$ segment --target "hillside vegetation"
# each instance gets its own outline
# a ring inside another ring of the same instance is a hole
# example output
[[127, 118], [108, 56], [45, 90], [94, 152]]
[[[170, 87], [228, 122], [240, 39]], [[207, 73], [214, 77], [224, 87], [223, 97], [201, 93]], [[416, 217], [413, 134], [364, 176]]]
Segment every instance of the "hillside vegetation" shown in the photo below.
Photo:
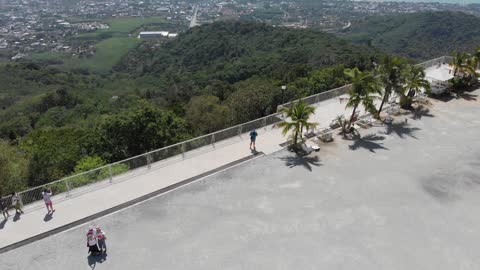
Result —
[[265, 24], [249, 22], [228, 21], [230, 22], [220, 22], [190, 29], [173, 41], [160, 48], [151, 48], [144, 46], [134, 50], [117, 66], [117, 70], [133, 71], [138, 73], [163, 74], [195, 73], [195, 78], [204, 79], [217, 79], [232, 83], [246, 79], [254, 75], [265, 75], [269, 76], [288, 72], [292, 65], [304, 65], [314, 69], [341, 63], [348, 66], [362, 66], [369, 65], [375, 51], [365, 46], [357, 46], [337, 38], [333, 35], [314, 31], [271, 27]]
[[[377, 56], [375, 50], [366, 46], [353, 45], [332, 35], [313, 31], [276, 28], [263, 24], [247, 22], [224, 22], [193, 28], [173, 40], [158, 46], [153, 42], [145, 41], [132, 50], [108, 73], [82, 73], [36, 63], [11, 63], [0, 65], [0, 152], [6, 153], [0, 157], [0, 171], [9, 172], [0, 175], [0, 194], [40, 184], [169, 145], [186, 139], [270, 114], [275, 111], [279, 104], [346, 84], [348, 80], [343, 71], [347, 67], [359, 66], [368, 69]], [[114, 53], [110, 54], [106, 52], [102, 61], [111, 64], [107, 58], [115, 58]], [[281, 85], [287, 85], [287, 89], [282, 92]], [[106, 49], [111, 45], [104, 39]]]
[[361, 21], [353, 22], [352, 26], [342, 33], [343, 37], [348, 40], [360, 44], [368, 44], [389, 53], [408, 57], [420, 60], [425, 60], [445, 55], [449, 55], [454, 51], [471, 51], [480, 44], [480, 18], [470, 15], [458, 12], [433, 12], [431, 13], [419, 13], [369, 17]]

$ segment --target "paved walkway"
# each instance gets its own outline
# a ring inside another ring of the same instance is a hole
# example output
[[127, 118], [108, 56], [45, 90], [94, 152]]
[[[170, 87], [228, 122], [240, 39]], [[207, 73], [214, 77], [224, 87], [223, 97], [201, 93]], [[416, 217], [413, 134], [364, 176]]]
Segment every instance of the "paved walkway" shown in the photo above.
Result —
[[[249, 147], [249, 138], [247, 133], [242, 135], [216, 143], [215, 147], [207, 146], [188, 153], [184, 159], [180, 157], [153, 164], [150, 169], [144, 167], [115, 178], [113, 182], [106, 181], [75, 190], [68, 199], [63, 195], [54, 196], [53, 200], [56, 211], [50, 218], [47, 214], [42, 202], [26, 206], [26, 214], [21, 216], [15, 223], [11, 218], [0, 224], [0, 249], [16, 243], [56, 229], [106, 210], [126, 203], [135, 199], [178, 183], [190, 178], [207, 173], [217, 168], [244, 160], [252, 155]], [[257, 130], [259, 134], [257, 141], [257, 150], [264, 154], [270, 154], [283, 148], [279, 145], [286, 141], [280, 130], [272, 126]], [[345, 103], [340, 103], [338, 97], [317, 104], [313, 121], [320, 122], [320, 128], [328, 127], [331, 120], [343, 112], [348, 116], [350, 111], [344, 111]]]
[[[256, 159], [135, 206], [84, 224], [66, 232], [58, 234], [0, 255], [1, 270], [62, 270], [105, 269], [124, 270], [139, 269], [263, 269], [353, 269], [357, 270], [412, 269], [480, 269], [480, 258], [477, 251], [480, 238], [480, 215], [477, 210], [480, 203], [480, 155], [479, 90], [448, 102], [432, 100], [433, 105], [427, 106], [413, 114], [403, 115], [409, 119], [407, 124], [399, 119], [393, 125], [359, 130], [362, 138], [351, 140], [338, 137], [331, 143], [323, 144], [320, 152], [301, 158], [284, 150]], [[100, 225], [108, 235], [108, 256], [87, 256], [84, 235], [89, 225]]]

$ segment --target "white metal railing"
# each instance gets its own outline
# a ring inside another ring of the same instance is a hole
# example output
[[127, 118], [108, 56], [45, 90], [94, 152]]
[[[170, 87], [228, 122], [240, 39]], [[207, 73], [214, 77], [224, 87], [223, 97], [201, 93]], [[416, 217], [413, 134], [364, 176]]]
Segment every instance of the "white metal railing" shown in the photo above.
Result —
[[[267, 127], [282, 121], [280, 114], [276, 113], [261, 118], [198, 137], [139, 155], [84, 172], [28, 189], [18, 193], [21, 199], [22, 204], [31, 204], [42, 200], [42, 191], [47, 187], [51, 188], [55, 196], [56, 201], [62, 200], [77, 194], [85, 193], [92, 189], [96, 189], [100, 186], [109, 184], [130, 178], [154, 167], [161, 167], [199, 154], [206, 151], [211, 151], [212, 148], [221, 147], [232, 142], [236, 142], [235, 138], [242, 140], [241, 136], [255, 128], [260, 133], [267, 131]], [[11, 205], [11, 195], [1, 198], [2, 202]]]
[[[178, 143], [146, 153], [113, 163], [97, 168], [48, 183], [44, 185], [35, 187], [19, 192], [19, 195], [23, 204], [32, 204], [42, 200], [41, 191], [48, 186], [54, 192], [56, 201], [65, 199], [73, 195], [87, 192], [93, 188], [98, 188], [101, 184], [106, 185], [133, 177], [138, 174], [157, 166], [163, 166], [197, 155], [203, 151], [208, 151], [225, 143], [234, 138], [241, 139], [241, 135], [251, 130], [269, 126], [282, 121], [282, 116], [278, 112], [280, 108], [290, 105], [300, 100], [297, 100], [277, 106], [277, 113], [215, 132]], [[346, 94], [351, 86], [351, 84], [347, 85], [300, 99], [309, 104], [313, 104]], [[451, 63], [452, 57], [448, 56], [444, 56], [418, 64], [426, 68], [444, 63]], [[11, 204], [11, 196], [7, 196], [0, 199], [2, 203]]]
[[428, 68], [433, 66], [437, 66], [443, 64], [451, 64], [453, 60], [453, 57], [449, 56], [443, 56], [441, 57], [427, 61], [417, 64], [415, 65], [417, 66], [421, 66], [425, 68]]
[[350, 84], [330, 90], [326, 91], [316, 94], [303, 98], [290, 102], [282, 104], [277, 106], [277, 112], [279, 112], [282, 107], [287, 107], [301, 100], [302, 101], [308, 104], [314, 104], [325, 100], [330, 99], [346, 94], [352, 85], [353, 84]]
[[[316, 94], [283, 104], [277, 106], [277, 113], [283, 107], [287, 107], [298, 101], [303, 101], [308, 104], [314, 104], [322, 101], [340, 96], [348, 93], [348, 91], [352, 85], [350, 84], [340, 87], [326, 91]], [[420, 66], [426, 69], [433, 66], [444, 64], [450, 64], [454, 58], [450, 56], [444, 56], [416, 64], [416, 66]]]

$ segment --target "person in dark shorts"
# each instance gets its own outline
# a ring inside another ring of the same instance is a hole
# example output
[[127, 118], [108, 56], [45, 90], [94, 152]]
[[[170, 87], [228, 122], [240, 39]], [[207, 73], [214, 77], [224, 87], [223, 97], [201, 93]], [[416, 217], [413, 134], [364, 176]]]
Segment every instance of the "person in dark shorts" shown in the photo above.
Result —
[[0, 199], [0, 206], [2, 213], [4, 217], [4, 219], [9, 219], [7, 218], [11, 215], [8, 212], [8, 205], [6, 200], [4, 199]]
[[104, 231], [99, 227], [96, 228], [96, 233], [98, 244], [99, 250], [104, 253], [108, 252], [107, 251], [106, 242], [106, 236]]
[[96, 233], [95, 229], [92, 227], [91, 226], [87, 232], [87, 241], [88, 253], [94, 256], [98, 255], [101, 253], [99, 248], [98, 245]]
[[252, 149], [252, 144], [253, 146], [253, 150], [257, 149], [256, 148], [255, 144], [256, 138], [258, 135], [258, 134], [254, 128], [250, 133], [250, 140], [251, 138], [250, 145], [250, 149]]
[[21, 198], [19, 194], [15, 192], [14, 191], [11, 195], [12, 205], [15, 209], [17, 215], [20, 214], [24, 214], [23, 209], [22, 211], [22, 206], [23, 204]]

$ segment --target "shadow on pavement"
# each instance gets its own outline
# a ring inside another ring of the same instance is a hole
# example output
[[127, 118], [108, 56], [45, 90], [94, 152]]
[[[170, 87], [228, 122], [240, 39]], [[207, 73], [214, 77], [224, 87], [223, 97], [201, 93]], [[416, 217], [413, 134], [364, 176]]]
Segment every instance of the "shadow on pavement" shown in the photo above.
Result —
[[298, 156], [294, 155], [296, 156], [288, 156], [280, 158], [281, 160], [285, 162], [285, 165], [291, 168], [298, 166], [302, 166], [306, 169], [310, 171], [312, 171], [312, 166], [317, 166], [317, 167], [322, 165], [319, 160], [318, 156]]
[[420, 130], [420, 128], [414, 127], [410, 127], [409, 128], [408, 123], [402, 122], [398, 122], [400, 123], [393, 123], [387, 126], [385, 131], [384, 134], [389, 135], [393, 133], [394, 133], [401, 138], [405, 138], [405, 136], [406, 136], [417, 139], [414, 135], [416, 131]]
[[3, 229], [7, 221], [7, 219], [3, 219], [3, 220], [0, 224], [0, 229]]
[[455, 193], [456, 180], [450, 177], [448, 178], [436, 175], [435, 177], [428, 178], [421, 181], [422, 189], [429, 194], [434, 198], [444, 203], [453, 201], [459, 198]]
[[87, 262], [89, 266], [91, 269], [95, 269], [97, 263], [101, 263], [105, 262], [107, 258], [107, 254], [106, 253], [102, 253], [102, 254], [97, 256], [91, 255], [90, 254], [87, 258]]
[[262, 152], [257, 151], [255, 147], [254, 149], [251, 149], [252, 156], [253, 155], [257, 155], [261, 153]]
[[15, 222], [19, 220], [20, 220], [20, 218], [21, 214], [17, 212], [14, 216], [13, 218], [13, 222]]
[[45, 215], [44, 220], [46, 222], [50, 221], [53, 217], [53, 213], [49, 212]]
[[353, 145], [349, 145], [350, 150], [356, 150], [359, 148], [363, 148], [368, 150], [373, 153], [375, 153], [377, 149], [378, 150], [390, 150], [382, 145], [384, 144], [377, 142], [385, 139], [385, 137], [384, 136], [380, 136], [376, 134], [367, 134], [369, 135], [362, 136], [358, 135], [354, 136], [351, 138], [346, 137], [345, 139], [354, 141]]
[[478, 95], [469, 93], [470, 92], [460, 92], [458, 93], [457, 94], [457, 99], [463, 99], [467, 101], [476, 101]]
[[430, 109], [423, 106], [419, 106], [418, 108], [414, 109], [412, 109], [412, 114], [411, 119], [418, 120], [419, 120], [423, 117], [434, 117], [434, 115], [430, 113]]
[[462, 165], [456, 164], [452, 164], [452, 168], [445, 168], [425, 177], [420, 180], [421, 185], [424, 191], [440, 202], [447, 203], [461, 199], [466, 192], [470, 192], [480, 187], [480, 173], [477, 169], [480, 164], [480, 156], [472, 156], [468, 162], [462, 162]]

